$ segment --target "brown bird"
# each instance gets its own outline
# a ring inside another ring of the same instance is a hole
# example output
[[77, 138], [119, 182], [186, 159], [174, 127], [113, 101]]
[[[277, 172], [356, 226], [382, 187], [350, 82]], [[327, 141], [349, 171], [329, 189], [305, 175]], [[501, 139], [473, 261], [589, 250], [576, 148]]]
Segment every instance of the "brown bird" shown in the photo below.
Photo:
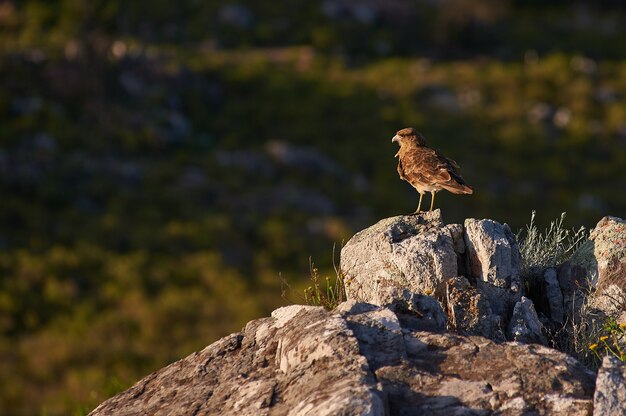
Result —
[[401, 179], [408, 182], [420, 193], [420, 197], [416, 213], [420, 212], [422, 199], [425, 192], [431, 192], [431, 205], [430, 209], [432, 212], [435, 196], [438, 191], [444, 189], [455, 194], [473, 194], [473, 188], [468, 185], [458, 172], [459, 166], [455, 161], [446, 157], [437, 150], [427, 147], [424, 136], [413, 128], [405, 128], [398, 131], [391, 142], [397, 142], [400, 148], [395, 157], [399, 158], [397, 170]]

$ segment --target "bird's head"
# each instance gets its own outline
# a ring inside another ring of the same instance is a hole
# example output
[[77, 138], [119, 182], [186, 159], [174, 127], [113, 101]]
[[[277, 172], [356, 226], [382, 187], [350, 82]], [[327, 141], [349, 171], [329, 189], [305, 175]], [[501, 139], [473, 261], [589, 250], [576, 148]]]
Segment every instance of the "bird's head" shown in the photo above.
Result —
[[425, 146], [426, 142], [424, 136], [414, 128], [410, 127], [399, 130], [396, 134], [392, 139], [392, 142], [397, 142], [401, 147], [405, 144], [412, 144], [418, 146]]

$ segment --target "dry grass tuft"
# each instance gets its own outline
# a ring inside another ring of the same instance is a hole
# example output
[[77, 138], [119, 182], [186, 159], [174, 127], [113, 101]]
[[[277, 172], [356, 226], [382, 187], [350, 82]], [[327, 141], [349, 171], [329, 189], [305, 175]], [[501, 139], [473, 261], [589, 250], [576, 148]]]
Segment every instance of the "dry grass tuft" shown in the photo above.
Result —
[[[335, 246], [333, 246], [333, 266], [335, 273], [334, 279], [329, 276], [322, 278], [311, 257], [309, 257], [310, 278], [310, 284], [302, 293], [296, 295], [298, 302], [314, 306], [323, 306], [326, 310], [331, 310], [341, 303], [346, 300], [344, 281], [344, 275], [338, 268], [335, 261], [336, 257], [336, 253]], [[286, 280], [281, 277], [281, 297], [289, 303], [294, 303], [289, 298], [287, 292], [295, 293]]]
[[585, 240], [588, 234], [586, 229], [581, 226], [578, 230], [563, 228], [563, 222], [567, 213], [563, 212], [559, 218], [551, 222], [549, 227], [542, 234], [535, 224], [536, 211], [532, 210], [530, 224], [524, 230], [520, 230], [516, 236], [519, 244], [521, 259], [521, 269], [520, 271], [522, 278], [532, 275], [535, 271], [558, 266], [567, 260]]

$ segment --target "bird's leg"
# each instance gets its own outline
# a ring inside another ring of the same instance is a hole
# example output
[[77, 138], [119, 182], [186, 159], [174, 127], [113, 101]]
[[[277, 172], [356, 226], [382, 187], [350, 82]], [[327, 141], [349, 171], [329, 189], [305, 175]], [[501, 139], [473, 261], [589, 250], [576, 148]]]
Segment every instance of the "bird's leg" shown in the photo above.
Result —
[[430, 211], [434, 210], [433, 209], [435, 196], [437, 192], [431, 191], [431, 202]]
[[417, 209], [415, 212], [415, 214], [418, 214], [420, 211], [423, 195], [423, 193], [420, 193], [420, 197]]

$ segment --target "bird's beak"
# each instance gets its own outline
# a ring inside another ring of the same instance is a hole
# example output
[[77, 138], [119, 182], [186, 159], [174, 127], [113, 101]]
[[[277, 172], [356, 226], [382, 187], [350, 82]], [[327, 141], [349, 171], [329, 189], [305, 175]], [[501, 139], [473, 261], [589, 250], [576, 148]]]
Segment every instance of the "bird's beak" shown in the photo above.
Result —
[[398, 135], [395, 135], [392, 139], [392, 143], [395, 142], [399, 142], [399, 138]]

